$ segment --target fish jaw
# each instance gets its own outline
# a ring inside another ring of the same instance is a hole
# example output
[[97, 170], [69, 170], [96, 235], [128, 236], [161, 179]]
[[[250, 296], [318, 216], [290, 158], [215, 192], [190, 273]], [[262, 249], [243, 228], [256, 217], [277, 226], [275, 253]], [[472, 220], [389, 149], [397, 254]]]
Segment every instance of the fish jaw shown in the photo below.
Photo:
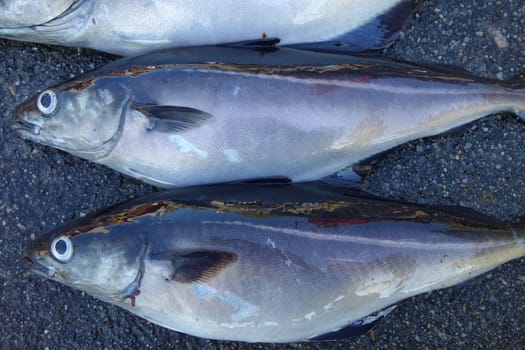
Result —
[[[25, 139], [28, 139], [35, 142], [40, 142], [44, 143], [46, 140], [42, 140], [38, 137], [42, 128], [44, 125], [44, 120], [41, 114], [37, 112], [34, 108], [35, 104], [34, 98], [26, 101], [15, 108], [15, 114], [16, 118], [11, 125], [12, 129], [16, 131], [19, 135]], [[58, 145], [54, 145], [47, 143], [46, 144], [53, 147], [58, 147]]]

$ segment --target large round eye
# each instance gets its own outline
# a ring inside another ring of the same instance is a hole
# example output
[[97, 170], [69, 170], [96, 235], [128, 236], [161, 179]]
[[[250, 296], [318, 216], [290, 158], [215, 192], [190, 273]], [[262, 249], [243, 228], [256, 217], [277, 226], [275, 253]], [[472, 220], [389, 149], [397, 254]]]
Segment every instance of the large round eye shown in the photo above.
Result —
[[57, 96], [55, 92], [51, 90], [46, 90], [39, 95], [37, 99], [37, 106], [40, 112], [46, 115], [50, 115], [54, 113], [56, 110], [58, 106], [58, 100]]
[[73, 255], [73, 246], [72, 242], [69, 237], [63, 236], [59, 236], [54, 239], [51, 243], [50, 248], [51, 255], [60, 262], [65, 263], [70, 261]]

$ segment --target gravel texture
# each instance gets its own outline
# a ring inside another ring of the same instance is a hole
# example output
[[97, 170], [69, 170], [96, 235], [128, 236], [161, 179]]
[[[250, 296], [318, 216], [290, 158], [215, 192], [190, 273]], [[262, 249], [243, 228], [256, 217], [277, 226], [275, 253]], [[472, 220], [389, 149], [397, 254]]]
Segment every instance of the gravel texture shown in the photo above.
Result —
[[[419, 348], [443, 349], [470, 348], [519, 348], [525, 346], [525, 259], [509, 263], [493, 271], [474, 283], [425, 294], [405, 301], [373, 331], [357, 338], [322, 344], [295, 344], [279, 345], [208, 341], [164, 329], [70, 288], [45, 280], [18, 267], [14, 262], [23, 255], [26, 244], [45, 231], [86, 213], [155, 190], [107, 169], [58, 151], [22, 140], [9, 129], [13, 108], [24, 99], [40, 90], [102, 65], [115, 57], [86, 50], [52, 47], [0, 40], [0, 106], [3, 116], [0, 121], [0, 186], [3, 190], [0, 196], [0, 314], [3, 318], [0, 337], [2, 349], [119, 349], [178, 348], [265, 349], [288, 348], [308, 349]], [[525, 149], [524, 124], [513, 115], [494, 115], [445, 135], [412, 142], [390, 152], [376, 165], [364, 184], [366, 190], [378, 196], [414, 202], [463, 205], [509, 221], [515, 220], [525, 212]], [[525, 70], [525, 6], [522, 0], [473, 0], [467, 2], [456, 0], [425, 1], [407, 25], [398, 42], [381, 54], [408, 61], [459, 66], [479, 76], [507, 79]]]

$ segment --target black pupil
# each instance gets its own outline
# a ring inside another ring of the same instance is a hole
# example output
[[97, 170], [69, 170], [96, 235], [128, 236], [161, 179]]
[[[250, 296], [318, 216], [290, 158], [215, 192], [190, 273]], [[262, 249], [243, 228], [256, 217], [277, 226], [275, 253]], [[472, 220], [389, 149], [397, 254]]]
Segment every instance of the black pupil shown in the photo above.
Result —
[[55, 249], [58, 254], [62, 255], [66, 252], [67, 248], [67, 246], [66, 242], [62, 239], [55, 243]]
[[49, 108], [51, 104], [51, 99], [52, 101], [51, 95], [48, 93], [46, 93], [42, 95], [40, 101], [41, 105], [45, 108]]

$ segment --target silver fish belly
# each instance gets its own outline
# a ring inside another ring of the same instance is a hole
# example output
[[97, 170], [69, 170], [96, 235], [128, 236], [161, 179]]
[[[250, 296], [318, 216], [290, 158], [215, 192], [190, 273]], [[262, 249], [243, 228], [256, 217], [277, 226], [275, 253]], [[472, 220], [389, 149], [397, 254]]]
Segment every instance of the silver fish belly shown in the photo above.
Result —
[[525, 254], [523, 231], [494, 223], [478, 214], [463, 215], [463, 208], [434, 209], [356, 197], [313, 186], [272, 187], [225, 186], [220, 188], [208, 187], [163, 193], [126, 204], [97, 215], [81, 219], [41, 237], [30, 245], [26, 261], [35, 272], [127, 309], [133, 313], [168, 328], [202, 337], [256, 342], [283, 342], [334, 339], [340, 330], [360, 320], [362, 325], [374, 320], [366, 317], [411, 296], [459, 283]]
[[115, 62], [78, 80], [45, 91], [19, 107], [15, 127], [22, 136], [108, 166], [123, 173], [161, 187], [172, 187], [267, 178], [287, 178], [295, 182], [315, 180], [330, 175], [362, 160], [410, 140], [443, 132], [494, 112], [509, 111], [522, 115], [525, 110], [525, 92], [497, 82], [438, 72], [426, 68], [372, 58], [362, 58], [285, 49], [264, 53], [236, 48], [203, 47], [174, 50]]
[[7, 0], [0, 3], [0, 37], [52, 44], [86, 47], [121, 55], [133, 55], [167, 47], [213, 44], [257, 39], [268, 36], [281, 38], [283, 44], [319, 42], [355, 44], [365, 49], [382, 47], [390, 43], [417, 2], [412, 0], [381, 0], [372, 2], [359, 0], [325, 1], [299, 0], [280, 2], [268, 2], [253, 0], [244, 1], [242, 6], [236, 0], [220, 0], [204, 3], [200, 1], [144, 0], [98, 0], [54, 1], [52, 5], [47, 1]]

